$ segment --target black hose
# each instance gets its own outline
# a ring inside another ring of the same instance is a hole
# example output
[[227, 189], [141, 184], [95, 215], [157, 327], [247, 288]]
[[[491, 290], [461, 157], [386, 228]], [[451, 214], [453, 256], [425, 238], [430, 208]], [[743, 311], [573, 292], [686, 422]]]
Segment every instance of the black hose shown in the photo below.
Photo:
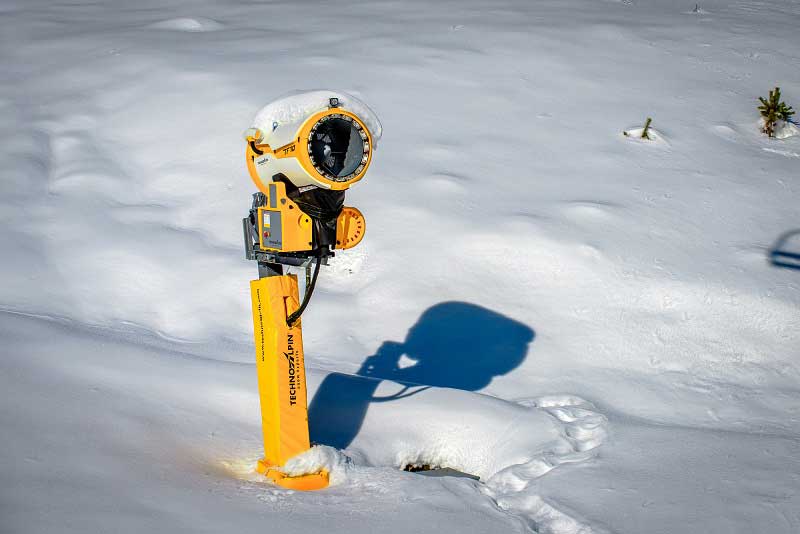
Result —
[[255, 141], [250, 141], [250, 143], [249, 143], [251, 148], [256, 155], [263, 155], [264, 152], [261, 150], [257, 148]]
[[[314, 271], [311, 281], [306, 290], [302, 303], [298, 309], [287, 317], [287, 325], [290, 329], [293, 325], [301, 316], [308, 304], [315, 287], [316, 282], [318, 277], [323, 256], [323, 246], [318, 243], [318, 254]], [[314, 226], [316, 229], [316, 224]]]

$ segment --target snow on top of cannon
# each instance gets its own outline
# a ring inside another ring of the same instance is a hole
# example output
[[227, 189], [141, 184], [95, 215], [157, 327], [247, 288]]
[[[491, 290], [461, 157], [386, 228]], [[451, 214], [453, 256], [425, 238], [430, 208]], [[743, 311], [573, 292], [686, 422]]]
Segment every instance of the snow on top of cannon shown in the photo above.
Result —
[[299, 122], [314, 113], [326, 109], [330, 106], [330, 98], [337, 98], [342, 109], [354, 113], [362, 120], [369, 130], [375, 147], [382, 135], [382, 126], [377, 116], [372, 109], [356, 97], [346, 92], [333, 90], [314, 90], [310, 91], [296, 91], [285, 95], [269, 103], [257, 113], [252, 123], [252, 128], [257, 128], [267, 135], [280, 124]]

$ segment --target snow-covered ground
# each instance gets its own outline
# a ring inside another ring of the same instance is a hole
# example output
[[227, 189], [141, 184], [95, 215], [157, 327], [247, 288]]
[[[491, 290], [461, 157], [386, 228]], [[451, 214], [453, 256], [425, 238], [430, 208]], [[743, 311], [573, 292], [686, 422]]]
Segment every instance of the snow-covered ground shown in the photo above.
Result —
[[[336, 532], [796, 533], [800, 524], [800, 135], [768, 140], [760, 132], [755, 100], [777, 84], [788, 104], [800, 109], [800, 4], [792, 0], [762, 2], [643, 0], [284, 2], [6, 2], [0, 3], [0, 277], [0, 532]], [[248, 282], [256, 273], [241, 251], [241, 223], [254, 188], [245, 171], [241, 135], [262, 105], [289, 90], [337, 88], [359, 96], [379, 114], [385, 132], [367, 177], [347, 194], [367, 218], [366, 240], [324, 269], [304, 321], [313, 439], [335, 448], [315, 450], [333, 466], [335, 486], [306, 495], [273, 487], [250, 472], [261, 449]], [[397, 470], [413, 461], [438, 463], [480, 474], [483, 480], [426, 477]], [[650, 143], [622, 133], [639, 128], [649, 116], [656, 135]]]

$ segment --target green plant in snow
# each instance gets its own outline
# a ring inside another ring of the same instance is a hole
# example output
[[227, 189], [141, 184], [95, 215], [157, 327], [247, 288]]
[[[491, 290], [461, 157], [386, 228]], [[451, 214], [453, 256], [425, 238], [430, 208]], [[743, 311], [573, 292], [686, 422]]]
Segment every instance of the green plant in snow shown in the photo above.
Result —
[[[650, 140], [652, 139], [649, 134], [649, 131], [652, 120], [650, 117], [647, 117], [644, 127], [641, 133], [640, 138]], [[630, 133], [627, 131], [623, 131], [623, 135], [630, 138]]]
[[778, 120], [788, 121], [795, 112], [791, 107], [786, 105], [786, 103], [781, 101], [780, 87], [775, 87], [775, 89], [770, 91], [767, 99], [759, 97], [761, 104], [758, 108], [761, 114], [764, 123], [762, 131], [770, 137], [774, 137], [776, 124]]
[[649, 131], [652, 120], [650, 117], [647, 117], [641, 136], [642, 139], [646, 139], [650, 140]]

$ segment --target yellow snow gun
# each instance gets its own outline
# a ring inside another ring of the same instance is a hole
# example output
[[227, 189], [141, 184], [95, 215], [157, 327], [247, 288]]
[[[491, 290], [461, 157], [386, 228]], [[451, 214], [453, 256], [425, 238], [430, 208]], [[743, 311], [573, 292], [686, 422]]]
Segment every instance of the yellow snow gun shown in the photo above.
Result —
[[[246, 258], [257, 261], [259, 279], [250, 281], [257, 371], [265, 457], [258, 462], [257, 470], [281, 486], [299, 490], [317, 490], [328, 486], [328, 473], [323, 471], [291, 477], [280, 469], [288, 460], [310, 448], [301, 316], [311, 297], [322, 265], [334, 256], [334, 250], [354, 247], [364, 238], [365, 219], [357, 208], [344, 206], [345, 191], [364, 176], [371, 162], [374, 147], [373, 136], [365, 120], [352, 111], [337, 97], [330, 97], [321, 106], [306, 105], [300, 112], [271, 122], [267, 128], [252, 127], [245, 132], [247, 169], [257, 189], [248, 216], [242, 220]], [[302, 303], [299, 298], [297, 275], [283, 273], [287, 266], [305, 270], [305, 292]], [[297, 108], [297, 102], [287, 102], [289, 109]]]

